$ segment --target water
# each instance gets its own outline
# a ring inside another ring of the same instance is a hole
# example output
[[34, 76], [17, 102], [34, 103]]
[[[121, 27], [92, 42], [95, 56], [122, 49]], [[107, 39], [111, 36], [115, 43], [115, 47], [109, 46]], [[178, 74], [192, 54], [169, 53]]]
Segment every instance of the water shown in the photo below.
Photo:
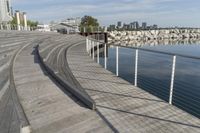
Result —
[[[139, 50], [138, 75], [138, 87], [139, 87], [164, 100], [167, 102], [169, 101], [169, 96], [171, 79], [172, 63], [173, 56], [169, 55], [162, 54], [144, 51]], [[174, 86], [173, 99], [172, 104], [200, 118], [200, 60], [182, 57], [177, 56], [177, 57]], [[120, 47], [119, 50], [119, 76], [124, 79], [133, 84], [134, 84], [135, 62], [135, 49], [130, 48]], [[189, 44], [187, 45], [167, 45], [147, 46], [143, 46], [143, 48], [146, 48], [161, 51], [170, 52], [192, 56], [196, 56], [200, 57], [200, 45], [194, 44]], [[108, 51], [107, 69], [112, 72], [116, 73], [116, 46], [109, 46], [107, 51]], [[104, 67], [104, 57], [102, 52], [100, 58], [100, 64]]]

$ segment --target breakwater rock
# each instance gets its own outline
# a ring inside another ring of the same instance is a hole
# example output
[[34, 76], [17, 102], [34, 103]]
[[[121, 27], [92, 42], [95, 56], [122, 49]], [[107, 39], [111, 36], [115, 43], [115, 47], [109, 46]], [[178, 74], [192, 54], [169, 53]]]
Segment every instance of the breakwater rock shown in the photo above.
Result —
[[109, 32], [108, 38], [109, 42], [124, 41], [142, 40], [156, 40], [173, 39], [179, 40], [184, 39], [196, 39], [200, 38], [200, 29], [160, 29], [156, 30], [149, 30], [131, 31], [115, 31]]

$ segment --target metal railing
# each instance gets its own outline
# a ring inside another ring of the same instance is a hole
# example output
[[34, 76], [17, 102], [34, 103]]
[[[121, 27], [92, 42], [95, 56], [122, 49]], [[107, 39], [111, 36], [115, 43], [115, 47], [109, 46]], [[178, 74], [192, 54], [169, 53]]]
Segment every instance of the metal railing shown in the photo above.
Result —
[[0, 30], [15, 30], [28, 31], [32, 31], [36, 29], [38, 28], [36, 27], [32, 27], [28, 26], [26, 27], [22, 25], [19, 25], [7, 24], [6, 25], [0, 24]]
[[80, 26], [79, 29], [79, 31], [83, 33], [87, 32], [91, 33], [95, 32], [98, 33], [103, 32], [107, 32], [107, 29], [105, 27], [95, 26]]
[[[119, 48], [128, 48], [133, 49], [135, 54], [134, 65], [134, 75], [133, 73], [134, 79], [134, 86], [137, 86], [142, 88], [154, 88], [156, 84], [144, 78], [140, 78], [145, 74], [142, 74], [142, 69], [140, 70], [143, 64], [141, 64], [142, 60], [144, 60], [144, 58], [149, 58], [149, 56], [145, 57], [145, 53], [152, 54], [154, 54], [159, 57], [160, 56], [167, 56], [167, 61], [166, 59], [162, 62], [168, 62], [164, 63], [164, 67], [168, 69], [167, 73], [168, 71], [167, 77], [165, 74], [164, 76], [167, 81], [165, 83], [159, 79], [156, 80], [158, 88], [164, 88], [162, 87], [168, 88], [165, 90], [161, 89], [157, 90], [159, 94], [160, 95], [166, 98], [163, 99], [166, 100], [170, 105], [174, 105], [179, 107], [188, 112], [200, 118], [200, 97], [199, 99], [200, 93], [200, 87], [199, 89], [193, 84], [186, 81], [178, 81], [182, 78], [179, 78], [182, 70], [178, 67], [177, 66], [177, 57], [191, 60], [196, 60], [192, 62], [199, 62], [199, 67], [200, 65], [200, 57], [190, 56], [181, 54], [166, 52], [159, 51], [148, 49], [142, 48], [130, 47], [124, 46], [126, 47], [115, 45], [116, 49], [115, 54], [113, 54], [115, 57], [115, 65], [116, 71], [115, 69], [116, 76], [119, 76]], [[97, 59], [97, 63], [99, 63], [100, 57], [100, 47], [104, 47], [104, 68], [107, 69], [108, 59], [108, 51], [107, 46], [108, 44], [101, 42], [89, 36], [86, 40], [86, 50], [93, 60]], [[185, 89], [185, 87], [196, 88], [197, 92], [193, 92], [189, 89]], [[152, 59], [150, 59], [150, 61], [144, 63], [149, 63], [148, 65], [150, 64], [151, 60], [156, 60], [156, 58]], [[141, 86], [141, 82], [145, 82], [145, 84]], [[151, 72], [151, 70], [147, 68], [146, 70]], [[151, 63], [152, 67], [155, 64]], [[180, 87], [183, 91], [182, 93], [180, 89]], [[188, 98], [190, 102], [186, 101], [186, 98], [188, 101]], [[169, 86], [164, 84], [166, 84], [169, 83]], [[171, 64], [167, 66], [167, 63]], [[162, 60], [161, 58], [158, 60]], [[152, 91], [156, 91], [155, 89]], [[187, 71], [187, 69], [184, 70]], [[180, 58], [179, 61], [181, 60]], [[187, 60], [186, 63], [188, 62]], [[199, 77], [200, 79], [200, 74]], [[139, 81], [139, 86], [138, 84]]]

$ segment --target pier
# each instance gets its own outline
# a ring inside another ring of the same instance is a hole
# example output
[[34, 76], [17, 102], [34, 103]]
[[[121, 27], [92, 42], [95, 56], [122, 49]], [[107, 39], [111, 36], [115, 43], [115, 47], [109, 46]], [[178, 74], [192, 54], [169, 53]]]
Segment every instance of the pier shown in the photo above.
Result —
[[36, 133], [53, 133], [66, 132], [75, 133], [82, 132], [109, 133], [113, 132], [118, 133], [144, 133], [153, 132], [180, 133], [184, 132], [191, 133], [196, 133], [200, 132], [200, 120], [196, 117], [165, 101], [128, 82], [107, 70], [100, 65], [94, 59], [95, 53], [99, 53], [99, 42], [94, 39], [90, 40], [88, 38], [76, 34], [72, 35], [65, 35], [54, 33], [46, 33], [23, 31], [0, 31], [0, 66], [0, 120], [0, 131], [3, 133], [27, 133], [31, 132]]

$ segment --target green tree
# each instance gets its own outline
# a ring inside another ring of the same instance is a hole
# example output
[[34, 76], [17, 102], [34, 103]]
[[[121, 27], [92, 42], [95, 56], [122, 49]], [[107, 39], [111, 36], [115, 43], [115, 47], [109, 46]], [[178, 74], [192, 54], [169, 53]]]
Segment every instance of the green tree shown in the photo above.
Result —
[[35, 21], [28, 20], [27, 23], [28, 26], [33, 27], [37, 27], [38, 23], [39, 22]]
[[10, 21], [10, 24], [13, 25], [17, 25], [17, 21], [16, 17], [13, 17], [12, 21]]
[[[27, 20], [27, 25], [31, 27], [37, 27], [38, 23], [39, 22], [35, 21]], [[11, 25], [17, 25], [17, 21], [16, 17], [13, 17], [13, 20], [11, 21], [10, 22]], [[19, 24], [24, 25], [24, 22], [22, 21], [19, 22], [21, 23]]]
[[95, 28], [96, 30], [99, 25], [98, 20], [92, 17], [93, 16], [88, 16], [86, 15], [81, 19], [81, 22], [80, 27], [82, 33], [84, 30], [85, 27], [86, 32], [91, 32], [95, 30]]

